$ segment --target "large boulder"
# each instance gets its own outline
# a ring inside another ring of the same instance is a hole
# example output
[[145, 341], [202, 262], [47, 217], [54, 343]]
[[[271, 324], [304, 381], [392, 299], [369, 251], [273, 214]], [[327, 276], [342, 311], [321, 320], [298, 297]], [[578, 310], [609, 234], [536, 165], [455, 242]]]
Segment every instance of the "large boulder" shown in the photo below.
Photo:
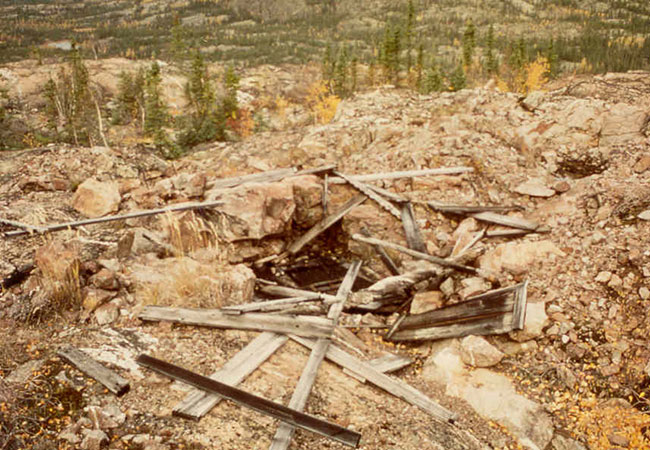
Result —
[[521, 445], [530, 450], [545, 450], [553, 436], [554, 429], [551, 417], [541, 405], [517, 393], [512, 381], [504, 375], [482, 368], [469, 371], [463, 362], [459, 341], [455, 339], [447, 339], [432, 344], [432, 352], [423, 369], [422, 375], [425, 380], [445, 386], [446, 394], [463, 399], [483, 418], [496, 422], [506, 428], [518, 440]]
[[206, 196], [210, 200], [220, 200], [224, 202], [219, 208], [219, 213], [223, 218], [218, 225], [223, 238], [230, 242], [246, 239], [261, 239], [267, 236], [277, 235], [283, 233], [291, 223], [296, 207], [294, 199], [294, 186], [290, 180], [276, 183], [251, 183], [231, 189], [209, 192]]
[[548, 316], [545, 311], [545, 302], [531, 303], [530, 301], [526, 306], [526, 311], [524, 329], [511, 332], [509, 337], [518, 342], [524, 342], [542, 335], [543, 329], [549, 322]]
[[648, 119], [648, 113], [640, 107], [623, 103], [618, 103], [612, 107], [610, 111], [605, 114], [602, 126], [600, 144], [602, 146], [610, 146], [639, 140], [643, 138], [642, 130]]
[[460, 348], [461, 352], [461, 358], [465, 364], [475, 367], [490, 367], [499, 363], [503, 359], [504, 354], [492, 345], [483, 337], [470, 335], [462, 339]]
[[83, 215], [90, 218], [94, 218], [117, 212], [121, 199], [118, 184], [113, 182], [101, 182], [93, 178], [89, 178], [79, 185], [72, 199], [72, 206]]
[[481, 257], [479, 261], [480, 268], [489, 271], [497, 273], [506, 270], [514, 274], [520, 274], [527, 273], [532, 265], [537, 263], [547, 258], [560, 257], [566, 256], [554, 243], [548, 240], [518, 243], [512, 242], [501, 244]]

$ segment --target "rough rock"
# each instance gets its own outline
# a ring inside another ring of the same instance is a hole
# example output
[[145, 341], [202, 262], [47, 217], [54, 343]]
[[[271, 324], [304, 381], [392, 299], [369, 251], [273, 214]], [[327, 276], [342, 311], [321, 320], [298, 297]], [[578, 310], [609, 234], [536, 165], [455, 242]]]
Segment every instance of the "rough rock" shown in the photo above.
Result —
[[441, 282], [440, 289], [442, 292], [446, 297], [450, 297], [455, 291], [455, 285], [454, 280], [450, 277]]
[[535, 303], [528, 302], [526, 306], [526, 316], [523, 330], [519, 330], [513, 331], [509, 334], [512, 339], [518, 342], [528, 341], [542, 335], [543, 329], [548, 323], [548, 317], [545, 310], [545, 305], [543, 302]]
[[112, 292], [100, 289], [90, 288], [86, 288], [84, 291], [84, 296], [82, 301], [82, 305], [86, 316], [94, 311], [99, 307], [107, 302], [115, 296], [115, 292]]
[[162, 256], [166, 252], [166, 247], [162, 243], [162, 237], [152, 231], [141, 228], [136, 228], [127, 232], [118, 242], [116, 256], [122, 260], [131, 256], [137, 256], [149, 253], [154, 253]]
[[109, 324], [115, 322], [119, 317], [119, 309], [118, 305], [113, 302], [108, 303], [100, 306], [95, 310], [94, 314], [97, 324], [101, 326]]
[[525, 448], [532, 450], [544, 450], [552, 438], [554, 429], [551, 417], [542, 406], [517, 393], [511, 380], [505, 376], [483, 368], [469, 371], [462, 361], [460, 345], [457, 339], [448, 339], [434, 343], [431, 348], [431, 355], [425, 363], [422, 374], [425, 380], [445, 386], [445, 390], [448, 395], [463, 399], [469, 403], [478, 414], [486, 419], [495, 421], [510, 431]]
[[554, 256], [562, 257], [566, 255], [551, 241], [547, 240], [533, 242], [511, 242], [499, 245], [494, 249], [488, 252], [479, 259], [480, 268], [498, 273], [505, 269], [514, 274], [522, 274], [528, 272], [533, 264], [550, 257], [551, 264]]
[[474, 232], [478, 230], [478, 223], [476, 219], [472, 218], [468, 218], [460, 222], [460, 223], [452, 235], [452, 237], [455, 243], [451, 255], [452, 257], [457, 256], [474, 238]]
[[90, 277], [89, 282], [94, 286], [100, 289], [109, 290], [115, 290], [119, 289], [119, 283], [114, 272], [108, 269], [103, 268], [98, 272]]
[[319, 177], [309, 175], [307, 176], [292, 177], [290, 180], [293, 186], [293, 190], [296, 207], [295, 214], [295, 221], [297, 225], [307, 228], [313, 226], [321, 219], [323, 214], [322, 205], [322, 198], [323, 186]]
[[642, 173], [649, 169], [650, 167], [650, 155], [646, 154], [646, 155], [641, 156], [634, 166], [633, 167], [634, 172], [638, 173]]
[[104, 447], [104, 445], [108, 443], [109, 440], [107, 435], [101, 430], [91, 430], [83, 429], [82, 433], [84, 437], [79, 447], [83, 450], [99, 450]]
[[418, 314], [422, 313], [439, 308], [443, 305], [444, 297], [443, 293], [439, 291], [426, 291], [416, 293], [411, 304], [410, 310], [411, 314]]
[[585, 446], [579, 442], [569, 437], [564, 436], [560, 433], [556, 433], [551, 442], [551, 450], [586, 450]]
[[47, 279], [54, 281], [62, 281], [69, 277], [74, 277], [76, 272], [78, 277], [80, 263], [79, 256], [79, 252], [76, 246], [64, 243], [58, 240], [56, 240], [37, 248], [34, 258], [36, 265]]
[[491, 344], [485, 339], [479, 336], [467, 336], [461, 340], [460, 349], [461, 357], [464, 363], [474, 367], [490, 367], [499, 363], [505, 355]]
[[16, 383], [21, 385], [25, 383], [31, 377], [33, 373], [41, 368], [44, 364], [46, 360], [40, 359], [29, 361], [19, 366], [10, 373], [4, 380], [8, 383]]
[[293, 185], [289, 180], [277, 183], [267, 183], [249, 184], [224, 191], [215, 191], [206, 193], [206, 197], [211, 200], [221, 199], [224, 203], [219, 209], [220, 214], [224, 220], [219, 223], [221, 233], [223, 238], [231, 242], [243, 239], [261, 239], [265, 237], [283, 233], [290, 224], [296, 207], [293, 190]]
[[534, 197], [550, 197], [555, 195], [555, 191], [547, 187], [543, 181], [539, 179], [530, 179], [516, 186], [513, 190], [517, 193]]
[[93, 178], [89, 178], [80, 185], [78, 187], [72, 199], [72, 206], [83, 215], [90, 218], [100, 217], [108, 214], [117, 212], [120, 204], [121, 198], [119, 191], [119, 184], [112, 182], [100, 182]]
[[603, 123], [601, 133], [600, 146], [607, 146], [616, 145], [626, 143], [630, 141], [639, 140], [643, 138], [642, 131], [648, 116], [647, 112], [639, 106], [622, 103], [618, 103], [612, 107], [610, 111], [604, 115]]
[[462, 288], [460, 289], [459, 294], [462, 299], [466, 299], [469, 297], [481, 294], [491, 289], [491, 284], [487, 281], [480, 277], [471, 277], [469, 278], [465, 278], [461, 280], [461, 284]]
[[650, 221], [650, 210], [646, 210], [638, 214], [638, 218], [646, 221]]

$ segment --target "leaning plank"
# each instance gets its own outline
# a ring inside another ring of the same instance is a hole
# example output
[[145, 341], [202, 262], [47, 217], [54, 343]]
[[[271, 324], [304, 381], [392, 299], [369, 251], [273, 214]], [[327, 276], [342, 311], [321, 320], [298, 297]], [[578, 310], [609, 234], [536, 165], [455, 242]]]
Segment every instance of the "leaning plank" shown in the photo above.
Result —
[[[419, 391], [402, 381], [385, 374], [375, 369], [367, 363], [361, 361], [335, 346], [330, 346], [326, 354], [327, 359], [363, 378], [368, 382], [380, 388], [393, 395], [398, 397], [443, 421], [453, 422], [456, 415], [452, 412], [444, 408], [436, 403]], [[308, 348], [313, 348], [316, 344], [314, 340], [301, 338], [296, 336], [290, 336], [292, 339]]]
[[[348, 177], [357, 181], [367, 182], [370, 181], [385, 180], [425, 176], [448, 175], [454, 175], [472, 172], [475, 170], [470, 167], [450, 167], [448, 168], [426, 169], [407, 171], [401, 171], [391, 172], [360, 175], [349, 175]], [[345, 184], [346, 182], [343, 178], [337, 177], [333, 177], [328, 181], [332, 184]]]
[[227, 314], [240, 314], [250, 312], [260, 312], [281, 311], [308, 302], [312, 302], [322, 300], [319, 296], [302, 296], [273, 300], [256, 302], [225, 307], [220, 310]]
[[391, 203], [385, 199], [364, 183], [361, 182], [334, 170], [334, 174], [342, 178], [360, 192], [376, 202], [378, 205], [398, 219], [401, 219], [400, 209], [398, 209]]
[[210, 393], [218, 395], [241, 405], [299, 427], [319, 434], [352, 447], [357, 447], [362, 436], [358, 433], [347, 429], [336, 424], [324, 421], [316, 417], [302, 413], [228, 385], [197, 374], [185, 369], [147, 355], [141, 355], [135, 360], [138, 364], [174, 379], [191, 385]]
[[413, 207], [411, 202], [407, 202], [402, 205], [401, 214], [401, 219], [409, 248], [426, 254], [426, 248], [418, 225], [415, 218]]
[[461, 322], [499, 315], [508, 312], [513, 312], [513, 308], [515, 304], [515, 297], [523, 286], [523, 283], [513, 286], [494, 290], [475, 296], [469, 298], [464, 301], [423, 313], [407, 316], [401, 323], [397, 330], [402, 330], [445, 325], [455, 322]]
[[329, 319], [320, 317], [302, 316], [291, 317], [258, 313], [250, 313], [238, 315], [228, 315], [219, 310], [195, 309], [168, 307], [146, 306], [138, 316], [141, 320], [150, 321], [167, 321], [186, 324], [222, 328], [229, 328], [246, 330], [269, 331], [279, 333], [291, 333], [311, 337], [328, 337], [333, 329], [333, 322]]
[[[173, 205], [162, 208], [135, 212], [119, 215], [108, 216], [65, 223], [41, 227], [40, 233], [46, 233], [75, 228], [87, 225], [129, 219], [143, 217], [177, 211], [192, 210], [204, 208], [210, 208], [222, 205], [223, 201], [210, 201], [212, 202], [192, 203], [186, 203]], [[6, 237], [22, 236], [31, 233], [31, 231], [21, 230], [4, 233]]]
[[[266, 332], [261, 334], [233, 357], [220, 369], [212, 374], [210, 378], [231, 386], [236, 386], [240, 383], [285, 343], [288, 338], [284, 335], [279, 335], [274, 333]], [[207, 413], [222, 400], [222, 396], [212, 395], [201, 390], [195, 389], [187, 395], [183, 401], [174, 407], [172, 414], [183, 418], [198, 420]]]
[[80, 350], [70, 347], [58, 350], [57, 355], [65, 361], [79, 369], [83, 373], [96, 380], [116, 395], [120, 396], [129, 391], [130, 386], [128, 381], [96, 361]]
[[[399, 269], [393, 260], [383, 247], [378, 245], [374, 245], [373, 248], [377, 252], [386, 268], [390, 271], [392, 275], [399, 275], [400, 273]], [[361, 231], [362, 234], [367, 237], [370, 237], [370, 234], [366, 228], [362, 228]]]
[[505, 313], [505, 314], [494, 316], [479, 320], [452, 324], [438, 327], [411, 329], [407, 330], [397, 331], [390, 338], [391, 341], [412, 341], [431, 340], [456, 337], [461, 337], [469, 335], [478, 335], [501, 334], [509, 332], [513, 330], [512, 323], [513, 313]]
[[445, 259], [426, 254], [426, 253], [419, 252], [400, 245], [378, 239], [365, 237], [360, 234], [354, 234], [351, 239], [373, 245], [378, 245], [396, 250], [418, 259], [426, 260], [442, 266], [452, 268], [466, 272], [473, 273], [477, 273], [477, 269], [472, 267], [467, 266]]
[[521, 229], [531, 231], [535, 231], [541, 228], [539, 224], [522, 218], [503, 215], [487, 211], [489, 212], [483, 212], [471, 214], [472, 217], [478, 220], [489, 223], [506, 226], [513, 228]]
[[[310, 356], [293, 393], [288, 406], [294, 410], [303, 411], [314, 383], [320, 366], [330, 345], [330, 339], [320, 338], [316, 343], [310, 354]], [[332, 304], [329, 310], [327, 317], [336, 325], [343, 308], [345, 302], [350, 293], [360, 269], [361, 265], [361, 261], [355, 261], [349, 268], [337, 292], [337, 302]], [[295, 428], [288, 424], [284, 423], [279, 426], [271, 443], [270, 450], [284, 450], [288, 448], [295, 429]]]
[[524, 328], [525, 317], [526, 313], [527, 293], [528, 280], [526, 280], [517, 286], [518, 289], [516, 290], [514, 302], [513, 317], [513, 321], [512, 323], [513, 329], [520, 330]]
[[287, 250], [291, 254], [297, 254], [303, 247], [314, 239], [324, 231], [344, 217], [349, 212], [354, 208], [364, 202], [368, 198], [364, 195], [352, 199], [345, 204], [335, 212], [324, 218], [306, 233], [290, 245]]

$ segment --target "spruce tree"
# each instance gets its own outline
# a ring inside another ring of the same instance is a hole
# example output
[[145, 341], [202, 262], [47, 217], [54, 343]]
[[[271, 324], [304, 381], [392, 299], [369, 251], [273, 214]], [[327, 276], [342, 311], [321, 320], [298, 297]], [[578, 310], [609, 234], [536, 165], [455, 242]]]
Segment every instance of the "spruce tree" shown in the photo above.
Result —
[[449, 80], [450, 84], [449, 89], [452, 91], [458, 91], [466, 87], [466, 78], [464, 69], [463, 65], [459, 63], [454, 70], [451, 75]]
[[347, 47], [345, 45], [338, 53], [338, 57], [334, 73], [334, 93], [341, 98], [345, 98], [349, 95], [348, 82], [349, 56]]
[[161, 96], [160, 87], [162, 80], [159, 64], [154, 61], [146, 74], [144, 92], [144, 122], [143, 126], [145, 133], [155, 137], [163, 132], [163, 127], [167, 125], [169, 118], [167, 107]]
[[494, 30], [492, 25], [489, 26], [486, 42], [487, 52], [485, 66], [487, 73], [491, 75], [495, 75], [498, 74], [498, 67], [499, 65], [498, 58], [495, 54], [495, 45]]
[[439, 67], [434, 61], [426, 72], [426, 76], [423, 82], [422, 92], [426, 94], [433, 92], [439, 92], [444, 90], [444, 80]]
[[405, 29], [404, 37], [406, 52], [406, 68], [408, 74], [411, 70], [412, 64], [412, 57], [413, 41], [415, 21], [415, 8], [413, 2], [413, 0], [409, 0], [407, 7], [407, 19]]
[[463, 44], [463, 63], [466, 68], [469, 68], [472, 64], [473, 57], [476, 46], [476, 39], [475, 35], [476, 31], [472, 20], [470, 18], [467, 23], [466, 28], [464, 32], [462, 46]]
[[559, 72], [558, 61], [558, 56], [553, 38], [551, 38], [545, 53], [549, 66], [548, 78], [556, 78]]

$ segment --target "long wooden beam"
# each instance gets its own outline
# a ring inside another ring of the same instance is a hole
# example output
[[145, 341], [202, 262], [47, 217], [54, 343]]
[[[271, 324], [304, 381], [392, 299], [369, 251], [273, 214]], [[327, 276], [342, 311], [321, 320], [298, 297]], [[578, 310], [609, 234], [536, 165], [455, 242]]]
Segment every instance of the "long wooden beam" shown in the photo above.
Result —
[[249, 313], [238, 315], [228, 315], [219, 310], [178, 308], [172, 307], [146, 306], [138, 317], [145, 321], [167, 321], [186, 324], [219, 328], [226, 328], [261, 331], [268, 331], [285, 334], [290, 333], [308, 337], [326, 337], [330, 336], [334, 327], [332, 320], [320, 317], [304, 316], [297, 316], [293, 317], [258, 313]]
[[79, 369], [83, 373], [96, 380], [116, 395], [120, 396], [129, 391], [130, 386], [128, 381], [116, 373], [102, 365], [80, 350], [70, 347], [58, 350], [57, 354], [60, 358]]
[[222, 205], [223, 201], [210, 201], [212, 202], [190, 203], [178, 204], [156, 209], [132, 212], [120, 215], [115, 215], [77, 221], [45, 226], [35, 231], [21, 230], [6, 232], [3, 236], [10, 237], [23, 236], [36, 232], [41, 234], [76, 228], [87, 225], [95, 224], [128, 219], [150, 216], [164, 213], [215, 207]]
[[[470, 167], [451, 167], [447, 168], [425, 169], [418, 170], [404, 171], [389, 172], [360, 175], [348, 175], [348, 177], [357, 181], [367, 182], [368, 181], [387, 180], [405, 178], [442, 175], [455, 175], [472, 172], [475, 170]], [[346, 182], [343, 178], [337, 177], [331, 177], [329, 180], [330, 184], [345, 184]]]
[[247, 392], [190, 371], [144, 354], [137, 357], [136, 362], [142, 366], [179, 381], [186, 383], [210, 393], [219, 395], [238, 404], [304, 429], [314, 432], [352, 447], [358, 447], [361, 438], [360, 434], [333, 423], [327, 422], [316, 417], [292, 409]]

